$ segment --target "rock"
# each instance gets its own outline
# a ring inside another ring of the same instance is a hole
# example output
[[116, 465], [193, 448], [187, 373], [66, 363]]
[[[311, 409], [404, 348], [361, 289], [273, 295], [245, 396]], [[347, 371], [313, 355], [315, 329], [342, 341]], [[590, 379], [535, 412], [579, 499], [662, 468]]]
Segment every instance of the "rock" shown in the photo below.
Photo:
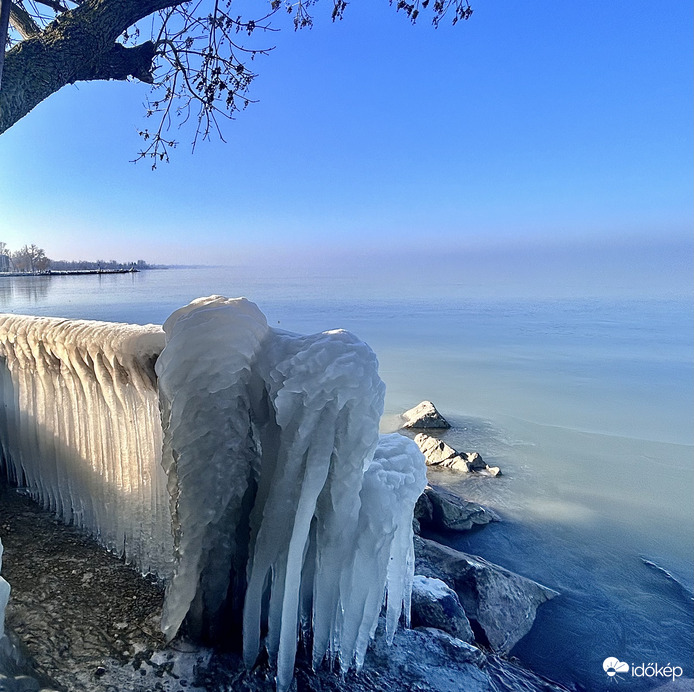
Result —
[[443, 631], [458, 639], [471, 643], [474, 641], [474, 634], [456, 593], [441, 580], [419, 575], [415, 575], [413, 583], [411, 606], [411, 621], [413, 627], [432, 627]]
[[41, 686], [37, 680], [31, 677], [25, 675], [21, 675], [14, 678], [14, 684], [17, 692], [39, 692]]
[[423, 454], [427, 465], [436, 465], [441, 464], [446, 461], [457, 455], [457, 451], [444, 442], [424, 433], [420, 433], [415, 436], [414, 440]]
[[474, 526], [485, 525], [494, 521], [499, 521], [498, 515], [491, 510], [477, 503], [464, 500], [455, 495], [440, 488], [428, 486], [418, 501], [415, 511], [420, 504], [420, 500], [423, 496], [429, 509], [425, 510], [423, 500], [418, 519], [421, 525], [432, 530], [467, 531]]
[[465, 453], [461, 453], [454, 456], [437, 465], [440, 468], [446, 468], [463, 473], [467, 473], [471, 472]]
[[471, 556], [415, 535], [415, 573], [440, 579], [456, 591], [478, 641], [489, 645], [492, 650], [507, 654], [513, 647], [530, 629], [534, 621], [537, 607], [557, 595], [556, 591], [475, 556]]
[[477, 452], [459, 452], [444, 442], [424, 433], [420, 433], [415, 436], [414, 440], [424, 455], [427, 465], [442, 468], [448, 468], [462, 472], [475, 472], [481, 475], [493, 476], [502, 475], [499, 467], [489, 467]]
[[436, 409], [432, 402], [428, 401], [423, 401], [415, 407], [402, 414], [403, 422], [402, 427], [408, 429], [423, 429], [430, 428], [447, 429], [451, 426]]
[[479, 472], [480, 475], [486, 475], [492, 477], [502, 475], [501, 471], [499, 467], [490, 467], [488, 466], [484, 469]]
[[[522, 690], [526, 692], [566, 692], [566, 688], [556, 686], [539, 678], [522, 667], [493, 655], [487, 656], [479, 649], [438, 629], [420, 627], [409, 630], [397, 630], [392, 647], [385, 645], [382, 624], [367, 653], [364, 667], [359, 675], [349, 674], [341, 687], [333, 688], [353, 692], [400, 692], [407, 689], [411, 692], [486, 692], [492, 690]], [[304, 689], [319, 690], [318, 686]]]
[[[397, 630], [392, 647], [387, 645], [383, 633], [378, 631], [375, 639], [370, 646], [361, 676], [379, 674], [379, 684], [375, 689], [384, 692], [407, 690], [446, 692], [486, 692], [491, 689], [489, 677], [480, 667], [484, 665], [486, 656], [479, 649], [440, 630], [432, 628], [419, 628], [407, 630]], [[345, 685], [344, 689], [353, 689]]]
[[413, 530], [415, 534], [419, 535], [422, 524], [425, 528], [431, 526], [433, 519], [433, 509], [431, 501], [425, 492], [420, 495], [415, 505], [413, 516]]
[[464, 458], [470, 471], [482, 471], [488, 468], [487, 464], [477, 452], [472, 452], [468, 453], [464, 452], [458, 454]]

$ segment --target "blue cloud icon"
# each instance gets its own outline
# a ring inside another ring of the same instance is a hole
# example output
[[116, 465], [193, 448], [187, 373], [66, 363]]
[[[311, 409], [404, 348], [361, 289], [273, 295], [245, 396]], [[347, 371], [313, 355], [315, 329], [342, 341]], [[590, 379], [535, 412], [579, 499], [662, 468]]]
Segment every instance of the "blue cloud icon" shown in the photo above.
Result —
[[603, 668], [609, 677], [613, 677], [619, 673], [627, 673], [629, 670], [629, 664], [625, 662], [620, 662], [618, 658], [613, 657], [609, 657], [604, 660], [603, 664]]

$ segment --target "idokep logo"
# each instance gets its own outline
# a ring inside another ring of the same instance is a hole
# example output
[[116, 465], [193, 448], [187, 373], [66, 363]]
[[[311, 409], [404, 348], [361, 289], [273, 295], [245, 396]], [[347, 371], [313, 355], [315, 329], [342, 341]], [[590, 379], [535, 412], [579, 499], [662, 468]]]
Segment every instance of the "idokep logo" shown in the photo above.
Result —
[[620, 679], [627, 676], [639, 678], [656, 678], [660, 677], [667, 678], [674, 680], [683, 675], [683, 669], [679, 666], [673, 666], [669, 663], [664, 666], [654, 663], [629, 664], [614, 657], [608, 657], [603, 662], [603, 669], [610, 678]]
[[621, 662], [616, 657], [607, 657], [603, 663], [603, 669], [609, 677], [613, 677], [618, 674], [628, 673], [630, 669], [629, 663]]

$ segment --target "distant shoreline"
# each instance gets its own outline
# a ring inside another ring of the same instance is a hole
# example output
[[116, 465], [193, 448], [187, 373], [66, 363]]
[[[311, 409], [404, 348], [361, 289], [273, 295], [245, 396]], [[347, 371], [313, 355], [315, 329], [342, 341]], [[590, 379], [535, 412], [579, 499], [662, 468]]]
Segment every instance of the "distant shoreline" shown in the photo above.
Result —
[[51, 270], [40, 272], [4, 272], [0, 273], [0, 278], [6, 277], [10, 278], [19, 277], [54, 276], [104, 274], [118, 274], [139, 273], [141, 270], [134, 268], [128, 269], [95, 269], [73, 270]]

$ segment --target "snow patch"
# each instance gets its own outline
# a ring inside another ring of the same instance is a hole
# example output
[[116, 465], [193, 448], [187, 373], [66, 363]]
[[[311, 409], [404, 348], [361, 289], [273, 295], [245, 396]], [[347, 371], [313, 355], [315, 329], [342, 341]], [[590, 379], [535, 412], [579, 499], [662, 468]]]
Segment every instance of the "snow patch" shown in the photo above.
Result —
[[426, 595], [432, 600], [439, 600], [454, 593], [442, 580], [419, 575], [415, 575], [413, 582], [413, 589]]

